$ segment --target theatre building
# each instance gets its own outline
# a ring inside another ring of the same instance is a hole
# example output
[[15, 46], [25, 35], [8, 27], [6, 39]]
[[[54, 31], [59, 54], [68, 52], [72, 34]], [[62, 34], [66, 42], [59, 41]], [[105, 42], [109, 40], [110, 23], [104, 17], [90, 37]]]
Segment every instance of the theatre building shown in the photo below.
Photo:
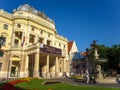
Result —
[[57, 33], [55, 25], [53, 20], [51, 19], [44, 13], [35, 9], [27, 4], [19, 6], [17, 9], [13, 9], [13, 13], [9, 13], [2, 9], [0, 9], [0, 38], [4, 38], [4, 42], [1, 46], [0, 50], [0, 54], [2, 51], [3, 55], [0, 56], [0, 78], [5, 78], [10, 77], [8, 78], [17, 77], [39, 77], [48, 78], [63, 77], [65, 73], [67, 74], [69, 73], [68, 46], [67, 48], [68, 41], [66, 37], [61, 36]]

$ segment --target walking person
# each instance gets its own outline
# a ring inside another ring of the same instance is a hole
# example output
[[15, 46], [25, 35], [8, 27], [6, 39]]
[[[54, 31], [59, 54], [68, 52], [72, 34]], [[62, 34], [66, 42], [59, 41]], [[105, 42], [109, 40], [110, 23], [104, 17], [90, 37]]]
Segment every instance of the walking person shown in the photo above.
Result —
[[90, 78], [90, 76], [88, 70], [86, 70], [86, 76], [87, 80], [86, 83], [89, 84]]

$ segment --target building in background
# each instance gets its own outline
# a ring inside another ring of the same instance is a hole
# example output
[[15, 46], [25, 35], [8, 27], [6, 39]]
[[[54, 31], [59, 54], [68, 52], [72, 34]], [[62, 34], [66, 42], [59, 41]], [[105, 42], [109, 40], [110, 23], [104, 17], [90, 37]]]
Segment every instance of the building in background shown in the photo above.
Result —
[[70, 69], [69, 74], [71, 75], [73, 71], [72, 65], [72, 61], [75, 54], [75, 53], [79, 52], [76, 44], [75, 41], [72, 41], [68, 42], [68, 48], [69, 60], [69, 71]]
[[[6, 41], [2, 47], [2, 49], [4, 52], [4, 53], [3, 57], [0, 57], [0, 78], [13, 77], [40, 77], [47, 78], [62, 77], [64, 72], [67, 73], [69, 73], [69, 67], [68, 69], [69, 64], [68, 60], [68, 49], [67, 44], [68, 46], [68, 42], [67, 38], [64, 37], [59, 35], [56, 30], [55, 26], [54, 21], [45, 15], [45, 13], [39, 11], [32, 7], [27, 4], [19, 6], [16, 10], [15, 8], [12, 14], [7, 12], [2, 9], [0, 11], [0, 35], [1, 35], [5, 38], [5, 42]], [[70, 54], [72, 52], [70, 51], [69, 51]], [[77, 51], [76, 49], [75, 53]]]
[[88, 67], [87, 64], [88, 64], [87, 61], [86, 52], [78, 52], [74, 53], [74, 57], [73, 55], [71, 66], [72, 66], [71, 72], [74, 74], [72, 75], [78, 75], [79, 74], [80, 75], [85, 74], [86, 71]]

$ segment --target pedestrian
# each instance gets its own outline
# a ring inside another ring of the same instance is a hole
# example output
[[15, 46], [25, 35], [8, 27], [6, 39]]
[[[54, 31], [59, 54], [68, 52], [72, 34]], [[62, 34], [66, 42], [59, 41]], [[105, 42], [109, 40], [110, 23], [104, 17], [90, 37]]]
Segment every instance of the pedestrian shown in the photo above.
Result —
[[86, 76], [87, 80], [86, 83], [89, 84], [90, 78], [88, 70], [86, 70]]

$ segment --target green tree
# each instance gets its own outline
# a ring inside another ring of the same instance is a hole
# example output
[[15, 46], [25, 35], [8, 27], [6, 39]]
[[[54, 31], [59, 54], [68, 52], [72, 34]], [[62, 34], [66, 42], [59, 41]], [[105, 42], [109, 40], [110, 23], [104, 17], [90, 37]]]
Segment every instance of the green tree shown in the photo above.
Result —
[[99, 45], [97, 46], [99, 57], [100, 58], [107, 58], [107, 53], [108, 55], [107, 50], [108, 52], [108, 47], [107, 47], [104, 45]]
[[[99, 53], [99, 58], [106, 58], [107, 60], [108, 52], [107, 54], [109, 47], [107, 47], [104, 45], [97, 44], [99, 45], [97, 45], [98, 55]], [[89, 50], [89, 59], [90, 59], [92, 63], [97, 63], [95, 59], [94, 61], [95, 56], [94, 58], [94, 50], [95, 49], [91, 48]], [[101, 64], [102, 66], [102, 68], [105, 72], [108, 68], [108, 64], [109, 63], [105, 62]]]
[[120, 65], [119, 67], [120, 63], [120, 45], [115, 45], [117, 44], [113, 45], [110, 49], [109, 47], [107, 54], [108, 52], [108, 57], [107, 55], [108, 59], [108, 68], [113, 70], [117, 70], [119, 74], [120, 72]]
[[[108, 49], [109, 48], [104, 45], [99, 45], [101, 44], [97, 45], [98, 55], [99, 53], [99, 58], [107, 58], [108, 54], [107, 56], [108, 52], [107, 54]], [[89, 51], [89, 58], [92, 59], [94, 58], [94, 49], [90, 48]]]
[[[107, 60], [107, 62], [106, 63], [102, 63], [102, 68], [105, 70], [117, 70], [118, 73], [120, 73], [120, 45], [118, 44], [119, 45], [116, 44], [110, 47], [106, 47], [108, 46], [98, 44], [97, 46], [99, 57], [100, 58], [106, 58]], [[89, 58], [92, 62], [96, 62], [94, 60], [94, 51], [91, 47], [89, 50]]]

